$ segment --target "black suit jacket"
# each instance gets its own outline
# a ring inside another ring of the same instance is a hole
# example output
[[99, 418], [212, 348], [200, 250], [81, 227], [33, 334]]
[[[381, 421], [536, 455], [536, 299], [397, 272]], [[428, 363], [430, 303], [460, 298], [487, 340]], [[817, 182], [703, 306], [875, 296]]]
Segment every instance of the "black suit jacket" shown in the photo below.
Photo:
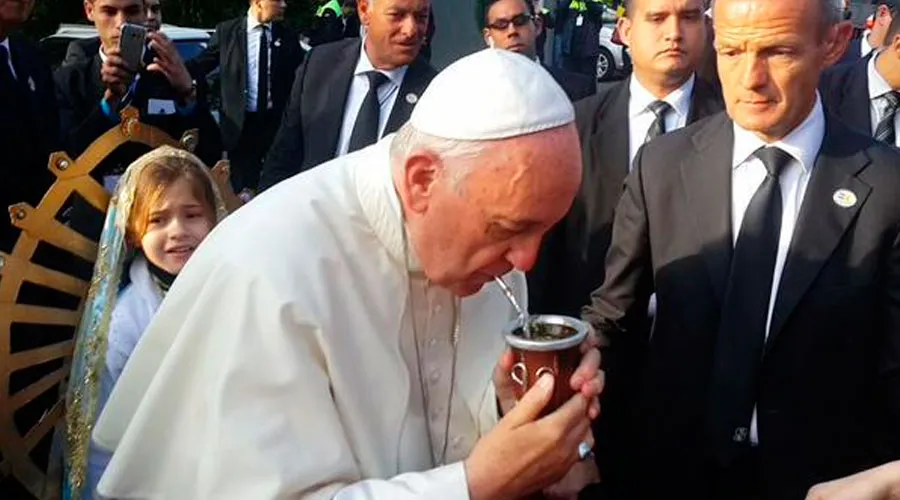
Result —
[[567, 94], [571, 101], [575, 102], [593, 95], [597, 90], [597, 82], [592, 78], [582, 74], [567, 71], [561, 68], [544, 66], [546, 69]]
[[821, 77], [819, 86], [824, 106], [831, 113], [842, 120], [853, 129], [860, 133], [871, 137], [873, 133], [871, 122], [870, 104], [868, 84], [869, 84], [867, 67], [872, 54], [851, 63], [838, 65], [828, 69]]
[[[101, 109], [101, 101], [105, 91], [100, 75], [102, 64], [99, 54], [91, 58], [81, 60], [59, 68], [54, 75], [66, 151], [74, 158], [81, 154], [91, 143], [116, 125]], [[141, 121], [161, 129], [178, 141], [187, 130], [199, 129], [199, 142], [195, 152], [209, 167], [213, 166], [222, 156], [222, 145], [219, 131], [215, 121], [205, 104], [205, 99], [201, 90], [194, 111], [186, 115], [178, 113], [169, 115], [149, 114], [148, 107], [150, 99], [177, 101], [176, 92], [164, 76], [154, 73], [143, 72], [137, 86], [132, 104], [141, 114]], [[130, 143], [124, 145], [108, 156], [91, 174], [101, 183], [104, 175], [120, 174], [148, 148], [140, 144]], [[97, 216], [83, 203], [75, 203], [72, 212], [72, 226], [89, 237], [98, 240], [104, 218]]]
[[5, 106], [0, 106], [0, 194], [0, 207], [4, 215], [0, 218], [0, 250], [9, 252], [19, 232], [11, 226], [6, 210], [9, 205], [25, 201], [35, 206], [55, 180], [48, 170], [49, 154], [60, 149], [59, 113], [54, 96], [54, 86], [49, 67], [37, 46], [19, 36], [9, 36], [10, 56], [15, 69], [17, 88], [0, 90], [5, 93], [13, 93], [12, 97], [19, 104], [17, 113]]
[[[344, 116], [345, 105], [361, 50], [361, 39], [348, 39], [316, 47], [310, 52], [297, 72], [287, 109], [274, 142], [263, 167], [260, 183], [260, 190], [270, 187], [284, 179], [328, 161], [335, 157]], [[409, 65], [384, 131], [385, 135], [395, 132], [410, 118], [416, 100], [407, 96], [420, 96], [436, 74], [435, 70], [419, 57]]]
[[[853, 132], [829, 116], [823, 145], [813, 168], [782, 276], [758, 381], [758, 415], [761, 498], [802, 500], [812, 484], [848, 475], [900, 456], [900, 168], [900, 153]], [[604, 400], [604, 408], [620, 408], [629, 414], [613, 432], [630, 446], [618, 459], [628, 465], [623, 488], [629, 499], [668, 498], [672, 495], [701, 500], [714, 498], [710, 484], [722, 478], [712, 462], [705, 418], [713, 355], [732, 252], [731, 186], [733, 138], [732, 121], [723, 113], [649, 143], [639, 153], [616, 213], [611, 246], [606, 263], [606, 280], [583, 315], [611, 342], [604, 355], [608, 386], [618, 398]], [[642, 335], [631, 327], [645, 318], [649, 296], [656, 292], [657, 312], [651, 335]], [[855, 193], [857, 203], [845, 208], [833, 202], [833, 194], [841, 188]]]
[[[247, 18], [245, 16], [218, 24], [206, 50], [188, 63], [191, 74], [204, 77], [216, 69], [220, 68], [220, 79], [222, 110], [220, 120], [220, 124], [224, 146], [229, 150], [233, 150], [237, 146], [243, 130], [246, 107], [248, 46], [247, 41]], [[303, 52], [297, 33], [284, 23], [275, 21], [272, 25], [271, 42], [271, 93], [273, 104], [272, 112], [279, 115], [283, 112], [292, 86], [295, 73], [303, 58]]]
[[[581, 140], [584, 166], [581, 188], [567, 216], [554, 227], [545, 239], [536, 267], [529, 273], [529, 304], [532, 311], [576, 315], [589, 301], [590, 293], [602, 283], [604, 258], [609, 244], [614, 211], [622, 192], [622, 187], [629, 170], [629, 127], [628, 108], [630, 99], [629, 78], [621, 81], [601, 86], [596, 95], [576, 103], [576, 122]], [[689, 124], [723, 110], [720, 94], [701, 79], [696, 78], [688, 120]]]
[[101, 42], [98, 36], [91, 38], [74, 40], [69, 43], [62, 65], [68, 65], [86, 59], [93, 57], [100, 51]]

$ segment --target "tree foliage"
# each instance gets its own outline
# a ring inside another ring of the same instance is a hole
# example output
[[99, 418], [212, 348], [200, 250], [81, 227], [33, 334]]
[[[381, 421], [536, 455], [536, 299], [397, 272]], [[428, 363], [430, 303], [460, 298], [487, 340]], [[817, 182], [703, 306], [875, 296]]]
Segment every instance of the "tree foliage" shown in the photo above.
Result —
[[[163, 0], [164, 21], [168, 24], [201, 28], [214, 28], [217, 23], [244, 14], [248, 8], [249, 0]], [[79, 0], [36, 0], [36, 6], [32, 17], [24, 31], [35, 40], [53, 33], [61, 23], [87, 23], [84, 13], [83, 3]], [[302, 31], [308, 27], [315, 9], [316, 0], [288, 0], [288, 22]]]

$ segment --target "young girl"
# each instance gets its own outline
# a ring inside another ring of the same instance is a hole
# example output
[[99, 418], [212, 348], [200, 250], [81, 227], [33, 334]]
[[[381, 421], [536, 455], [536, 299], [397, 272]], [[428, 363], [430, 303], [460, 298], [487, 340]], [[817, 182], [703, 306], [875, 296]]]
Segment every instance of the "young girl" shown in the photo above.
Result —
[[100, 243], [100, 249], [79, 332], [70, 384], [67, 396], [67, 424], [64, 499], [91, 498], [111, 456], [108, 452], [92, 445], [90, 441], [91, 429], [139, 340], [155, 314], [169, 288], [190, 257], [211, 229], [227, 213], [215, 183], [203, 163], [194, 155], [168, 146], [164, 146], [138, 159], [124, 174], [111, 201]]

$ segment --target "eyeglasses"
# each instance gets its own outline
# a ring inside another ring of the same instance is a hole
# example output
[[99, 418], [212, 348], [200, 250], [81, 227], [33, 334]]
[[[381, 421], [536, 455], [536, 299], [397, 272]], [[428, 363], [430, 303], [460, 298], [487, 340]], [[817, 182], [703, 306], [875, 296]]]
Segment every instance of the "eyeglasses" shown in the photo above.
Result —
[[487, 25], [487, 28], [499, 31], [506, 30], [511, 24], [516, 27], [521, 27], [527, 24], [533, 20], [533, 16], [527, 13], [523, 13], [508, 19], [500, 19], [492, 23]]

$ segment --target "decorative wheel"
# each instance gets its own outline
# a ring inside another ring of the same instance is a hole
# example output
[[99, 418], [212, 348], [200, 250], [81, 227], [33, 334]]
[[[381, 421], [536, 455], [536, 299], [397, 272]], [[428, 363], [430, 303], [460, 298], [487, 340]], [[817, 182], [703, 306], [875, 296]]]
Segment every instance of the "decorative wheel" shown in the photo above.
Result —
[[[14, 479], [18, 488], [38, 498], [58, 498], [60, 494], [60, 475], [57, 460], [48, 460], [54, 430], [65, 414], [65, 389], [75, 342], [73, 337], [90, 283], [82, 279], [52, 264], [73, 256], [88, 263], [95, 262], [98, 244], [60, 222], [61, 214], [73, 196], [79, 196], [102, 213], [106, 211], [110, 196], [89, 174], [112, 152], [125, 143], [140, 143], [154, 149], [165, 144], [192, 150], [199, 141], [196, 129], [186, 132], [179, 143], [159, 129], [142, 123], [137, 110], [128, 107], [122, 111], [120, 125], [108, 131], [89, 146], [81, 156], [74, 160], [64, 153], [53, 153], [48, 166], [57, 179], [36, 208], [23, 202], [9, 207], [12, 224], [22, 231], [10, 254], [0, 253], [0, 486]], [[53, 255], [49, 260], [40, 256], [45, 253]]]

